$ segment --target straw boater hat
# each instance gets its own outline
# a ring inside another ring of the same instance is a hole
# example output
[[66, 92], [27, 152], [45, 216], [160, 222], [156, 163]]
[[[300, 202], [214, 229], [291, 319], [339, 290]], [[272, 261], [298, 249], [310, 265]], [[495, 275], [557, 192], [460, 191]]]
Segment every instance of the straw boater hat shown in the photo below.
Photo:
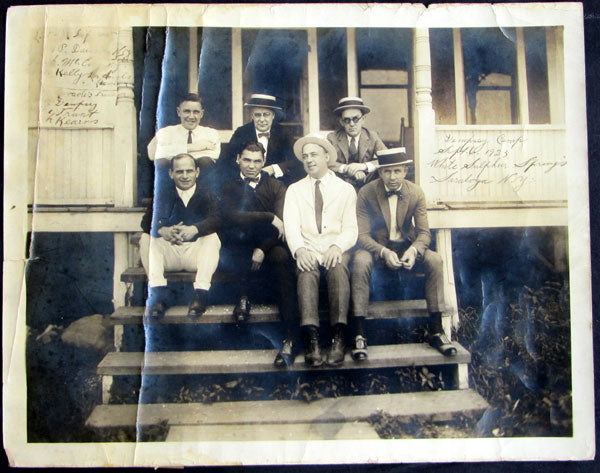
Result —
[[378, 160], [378, 168], [401, 165], [408, 165], [414, 161], [407, 159], [406, 154], [406, 149], [403, 147], [398, 147], [385, 150], [381, 150], [376, 153]]
[[370, 113], [370, 108], [365, 105], [363, 101], [360, 97], [346, 97], [341, 99], [340, 99], [338, 103], [338, 107], [334, 109], [334, 113], [340, 114], [343, 110], [351, 108], [356, 108], [361, 110], [365, 114]]
[[302, 156], [302, 152], [304, 145], [311, 143], [316, 144], [322, 147], [329, 155], [331, 159], [336, 160], [337, 158], [337, 151], [333, 146], [326, 138], [321, 135], [317, 133], [311, 133], [299, 139], [294, 143], [293, 150], [296, 157], [301, 160]]
[[277, 110], [282, 110], [282, 108], [277, 105], [277, 101], [275, 96], [263, 94], [252, 94], [248, 102], [243, 105], [246, 107], [257, 107], [270, 109]]

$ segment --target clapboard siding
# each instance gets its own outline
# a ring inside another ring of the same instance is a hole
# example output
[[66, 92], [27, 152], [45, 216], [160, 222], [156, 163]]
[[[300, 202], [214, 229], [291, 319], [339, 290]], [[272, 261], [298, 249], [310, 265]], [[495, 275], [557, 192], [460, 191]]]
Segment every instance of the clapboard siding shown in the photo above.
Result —
[[[29, 146], [30, 170], [29, 175], [35, 191], [35, 204], [40, 205], [110, 205], [114, 203], [114, 159], [119, 159], [113, 153], [113, 129], [109, 128], [83, 129], [41, 128], [29, 128]], [[33, 204], [34, 197], [30, 192], [30, 204]]]
[[[425, 160], [421, 165], [421, 184], [430, 200], [444, 202], [516, 202], [567, 201], [567, 156], [565, 144], [565, 131], [564, 127], [544, 126], [489, 126], [436, 126], [437, 145], [433, 157]], [[490, 166], [479, 173], [480, 169], [468, 166], [479, 157], [478, 165], [483, 161], [489, 161]], [[452, 166], [445, 167], [438, 162], [446, 158], [452, 158]], [[470, 189], [474, 182], [471, 178], [475, 175], [485, 183], [478, 184], [474, 189]], [[507, 183], [502, 180], [514, 174], [515, 180]], [[534, 160], [534, 164], [526, 171], [528, 160]], [[519, 187], [519, 178], [527, 181]], [[465, 182], [451, 178], [467, 178]], [[511, 140], [518, 140], [514, 146], [510, 144]], [[558, 163], [552, 170], [551, 163]], [[459, 151], [460, 144], [464, 144], [464, 148]], [[503, 167], [493, 167], [494, 163]]]

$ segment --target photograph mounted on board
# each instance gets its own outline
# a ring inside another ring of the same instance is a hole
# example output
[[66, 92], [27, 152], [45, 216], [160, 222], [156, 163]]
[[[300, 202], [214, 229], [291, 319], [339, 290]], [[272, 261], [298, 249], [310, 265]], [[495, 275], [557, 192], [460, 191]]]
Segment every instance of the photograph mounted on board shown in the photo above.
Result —
[[[479, 460], [521, 460], [582, 459], [594, 456], [593, 388], [587, 162], [581, 5], [553, 4], [444, 7], [409, 5], [294, 5], [260, 6], [79, 6], [21, 7], [10, 9], [7, 34], [7, 110], [16, 110], [16, 97], [27, 97], [28, 107], [5, 125], [6, 150], [7, 221], [20, 237], [5, 237], [5, 271], [14, 274], [4, 296], [5, 423], [17, 433], [4, 439], [11, 463], [17, 466], [272, 464]], [[223, 441], [237, 445], [225, 455]]]

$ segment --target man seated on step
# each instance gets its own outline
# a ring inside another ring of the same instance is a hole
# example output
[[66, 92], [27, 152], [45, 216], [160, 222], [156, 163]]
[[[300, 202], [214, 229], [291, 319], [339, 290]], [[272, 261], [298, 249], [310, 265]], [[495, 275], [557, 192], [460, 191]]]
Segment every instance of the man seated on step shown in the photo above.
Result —
[[444, 333], [442, 325], [442, 312], [445, 307], [443, 284], [443, 265], [441, 257], [429, 248], [431, 237], [428, 222], [425, 195], [420, 187], [405, 179], [411, 160], [407, 159], [404, 148], [396, 148], [377, 152], [379, 178], [361, 188], [358, 194], [356, 210], [359, 230], [358, 243], [359, 249], [354, 253], [352, 277], [353, 321], [356, 330], [355, 343], [352, 355], [356, 361], [367, 359], [367, 345], [364, 322], [368, 307], [372, 272], [379, 272], [382, 276], [395, 279], [401, 284], [403, 274], [421, 268], [425, 271], [425, 297], [429, 314], [429, 344], [447, 356], [455, 356], [457, 351]]
[[191, 93], [183, 97], [177, 108], [177, 114], [180, 120], [180, 124], [169, 126], [159, 129], [148, 145], [148, 158], [155, 163], [159, 169], [168, 168], [168, 162], [173, 156], [183, 153], [188, 153], [196, 159], [203, 175], [212, 168], [219, 157], [221, 147], [219, 134], [215, 129], [199, 125], [204, 113], [201, 96]]
[[168, 173], [172, 182], [148, 208], [142, 220], [142, 228], [144, 232], [140, 240], [140, 254], [143, 266], [148, 276], [149, 293], [144, 316], [147, 321], [157, 320], [163, 317], [168, 303], [167, 282], [163, 271], [185, 271], [196, 272], [194, 283], [194, 296], [188, 310], [188, 318], [198, 318], [205, 312], [212, 276], [217, 268], [221, 243], [216, 233], [221, 221], [216, 198], [211, 195], [209, 191], [197, 183], [199, 172], [198, 163], [191, 154], [181, 153], [171, 159]]
[[284, 226], [286, 240], [297, 265], [297, 285], [301, 324], [307, 336], [306, 363], [314, 368], [323, 364], [319, 343], [319, 286], [321, 275], [325, 276], [327, 283], [330, 321], [333, 331], [333, 341], [325, 361], [334, 367], [343, 363], [345, 350], [344, 337], [349, 305], [350, 289], [349, 273], [350, 251], [355, 245], [358, 233], [355, 208], [356, 194], [353, 187], [335, 175], [328, 167], [336, 157], [336, 150], [325, 138], [317, 134], [309, 134], [295, 142], [293, 149], [296, 156], [302, 163], [308, 176], [290, 186], [286, 194], [284, 209]]
[[334, 132], [329, 133], [327, 138], [333, 145], [337, 152], [337, 159], [328, 166], [339, 176], [359, 189], [377, 168], [376, 152], [387, 149], [376, 131], [364, 127], [365, 116], [370, 112], [370, 108], [366, 106], [360, 97], [346, 97], [339, 100], [338, 107], [333, 110], [339, 117], [340, 127]]
[[[263, 171], [265, 160], [264, 148], [260, 142], [252, 141], [243, 145], [236, 159], [238, 167], [238, 177], [223, 183], [221, 195], [223, 222], [222, 242], [232, 255], [239, 277], [238, 284], [239, 296], [234, 311], [234, 317], [238, 322], [246, 322], [250, 315], [250, 288], [255, 296], [261, 284], [263, 293], [265, 283], [276, 287], [279, 312], [285, 328], [285, 339], [274, 363], [281, 367], [293, 364], [295, 353], [295, 332], [298, 325], [295, 274], [290, 253], [284, 242], [283, 211], [286, 188], [283, 183]], [[258, 271], [267, 269], [270, 278], [257, 281]]]
[[265, 165], [262, 171], [276, 178], [280, 178], [284, 183], [289, 184], [300, 177], [301, 167], [293, 155], [292, 148], [293, 139], [285, 128], [275, 120], [278, 113], [282, 113], [282, 108], [278, 105], [276, 97], [266, 94], [252, 94], [249, 100], [243, 106], [250, 110], [251, 121], [236, 129], [226, 149], [224, 148], [218, 161], [220, 178], [226, 179], [235, 178], [239, 171], [236, 161], [246, 143], [253, 141], [261, 143], [265, 150]]

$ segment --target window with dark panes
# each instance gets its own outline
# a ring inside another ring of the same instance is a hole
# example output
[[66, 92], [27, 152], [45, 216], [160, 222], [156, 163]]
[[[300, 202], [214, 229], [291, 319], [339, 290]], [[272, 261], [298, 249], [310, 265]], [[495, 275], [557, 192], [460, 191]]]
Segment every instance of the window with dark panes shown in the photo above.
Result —
[[436, 124], [457, 124], [455, 90], [453, 33], [452, 29], [444, 28], [434, 28], [429, 30], [430, 44], [430, 53], [432, 69], [432, 104], [435, 112]]
[[232, 86], [231, 63], [231, 28], [199, 28], [198, 46], [199, 56], [198, 90], [203, 99], [204, 116], [202, 121], [202, 125], [222, 130], [232, 129], [232, 117], [231, 90]]
[[376, 130], [384, 141], [388, 143], [399, 143], [402, 119], [407, 127], [411, 126], [412, 121], [411, 112], [411, 99], [410, 86], [412, 82], [411, 66], [412, 62], [412, 29], [396, 28], [356, 28], [356, 42], [360, 96], [372, 110], [365, 120], [365, 125]]
[[332, 112], [337, 105], [339, 100], [347, 95], [348, 84], [347, 77], [346, 28], [317, 28], [318, 55], [319, 85], [319, 97], [320, 129], [325, 130], [333, 130], [339, 127], [336, 115]]
[[[244, 70], [243, 79], [243, 90], [245, 99], [253, 93], [259, 93], [277, 96], [283, 106], [283, 116], [280, 120], [281, 124], [291, 129], [291, 133], [295, 136], [301, 136], [303, 132], [303, 84], [302, 77], [306, 70], [306, 64], [308, 49], [306, 30], [264, 29], [243, 29], [242, 34], [242, 57]], [[245, 110], [244, 122], [250, 121], [249, 111]]]
[[549, 97], [548, 76], [548, 66], [546, 42], [546, 30], [542, 27], [532, 27], [530, 28], [523, 28], [523, 32], [525, 47], [527, 83], [528, 99], [529, 123], [538, 124], [550, 123]]
[[469, 28], [461, 30], [464, 62], [465, 89], [467, 98], [467, 124], [511, 124], [518, 123], [517, 77], [516, 58], [516, 30], [512, 28]]

